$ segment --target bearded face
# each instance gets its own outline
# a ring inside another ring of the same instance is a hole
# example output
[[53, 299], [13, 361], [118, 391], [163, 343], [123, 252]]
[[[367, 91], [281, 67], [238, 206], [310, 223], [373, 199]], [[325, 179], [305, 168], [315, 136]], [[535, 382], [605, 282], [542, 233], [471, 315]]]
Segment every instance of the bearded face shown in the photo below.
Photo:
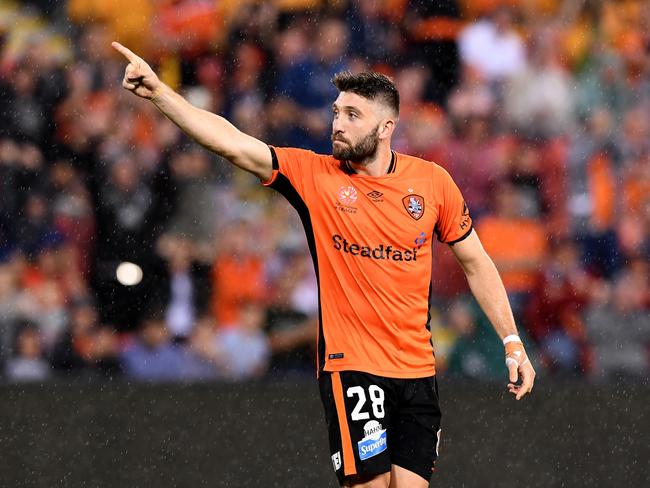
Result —
[[379, 140], [377, 136], [379, 128], [379, 125], [358, 141], [354, 143], [339, 134], [333, 134], [332, 139], [333, 143], [332, 148], [332, 153], [334, 158], [340, 161], [347, 161], [355, 163], [360, 163], [364, 161], [373, 159], [376, 154]]

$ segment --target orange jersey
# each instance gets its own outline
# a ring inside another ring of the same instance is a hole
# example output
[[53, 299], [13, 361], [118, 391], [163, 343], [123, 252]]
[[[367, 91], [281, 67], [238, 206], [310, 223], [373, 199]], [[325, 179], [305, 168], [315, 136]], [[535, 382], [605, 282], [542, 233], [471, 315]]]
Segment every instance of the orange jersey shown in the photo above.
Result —
[[432, 239], [436, 236], [441, 242], [452, 243], [461, 240], [471, 232], [472, 222], [460, 192], [447, 172], [438, 165], [410, 156], [394, 153], [388, 174], [378, 177], [357, 174], [333, 157], [293, 148], [271, 148], [273, 160], [273, 175], [264, 185], [273, 187], [287, 198], [298, 211], [304, 225], [318, 280], [320, 307], [318, 347], [318, 370], [331, 371], [355, 370], [393, 378], [414, 378], [435, 375], [435, 363], [428, 324], [430, 286], [432, 269]]

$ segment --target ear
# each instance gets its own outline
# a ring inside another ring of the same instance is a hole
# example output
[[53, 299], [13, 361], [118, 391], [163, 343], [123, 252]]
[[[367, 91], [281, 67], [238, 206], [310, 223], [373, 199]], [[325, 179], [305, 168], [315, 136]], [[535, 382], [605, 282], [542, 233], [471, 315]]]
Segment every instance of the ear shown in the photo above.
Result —
[[392, 135], [395, 128], [395, 120], [388, 118], [387, 119], [383, 119], [379, 125], [378, 138], [381, 139], [389, 139]]

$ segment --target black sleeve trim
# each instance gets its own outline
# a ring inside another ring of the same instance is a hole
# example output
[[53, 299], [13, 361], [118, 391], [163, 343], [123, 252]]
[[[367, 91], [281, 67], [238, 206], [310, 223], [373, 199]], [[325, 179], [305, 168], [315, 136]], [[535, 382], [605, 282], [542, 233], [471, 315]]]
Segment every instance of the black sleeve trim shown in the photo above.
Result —
[[459, 238], [453, 241], [449, 242], [446, 243], [449, 245], [453, 245], [466, 239], [470, 235], [473, 230], [473, 226], [470, 226], [469, 230], [462, 236]]
[[[286, 198], [289, 203], [297, 210], [303, 225], [308, 245], [313, 262], [316, 277], [318, 285], [318, 319], [319, 326], [317, 346], [318, 367], [319, 372], [323, 370], [325, 363], [325, 359], [326, 345], [323, 330], [321, 303], [320, 278], [315, 238], [310, 212], [305, 202], [287, 177], [280, 173], [270, 185], [270, 187], [277, 191]], [[274, 148], [271, 148], [272, 153]]]
[[270, 150], [272, 158], [272, 168], [275, 172], [275, 170], [279, 170], [279, 164], [278, 160], [277, 155], [274, 148], [272, 146], [268, 146]]

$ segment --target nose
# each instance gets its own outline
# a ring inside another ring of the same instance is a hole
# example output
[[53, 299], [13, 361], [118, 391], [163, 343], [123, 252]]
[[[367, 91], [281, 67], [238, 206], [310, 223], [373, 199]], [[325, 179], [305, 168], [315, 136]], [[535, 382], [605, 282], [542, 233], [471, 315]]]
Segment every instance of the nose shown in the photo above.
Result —
[[335, 135], [339, 133], [343, 134], [344, 132], [343, 127], [340, 120], [339, 119], [335, 117], [332, 122], [332, 131], [333, 135]]

